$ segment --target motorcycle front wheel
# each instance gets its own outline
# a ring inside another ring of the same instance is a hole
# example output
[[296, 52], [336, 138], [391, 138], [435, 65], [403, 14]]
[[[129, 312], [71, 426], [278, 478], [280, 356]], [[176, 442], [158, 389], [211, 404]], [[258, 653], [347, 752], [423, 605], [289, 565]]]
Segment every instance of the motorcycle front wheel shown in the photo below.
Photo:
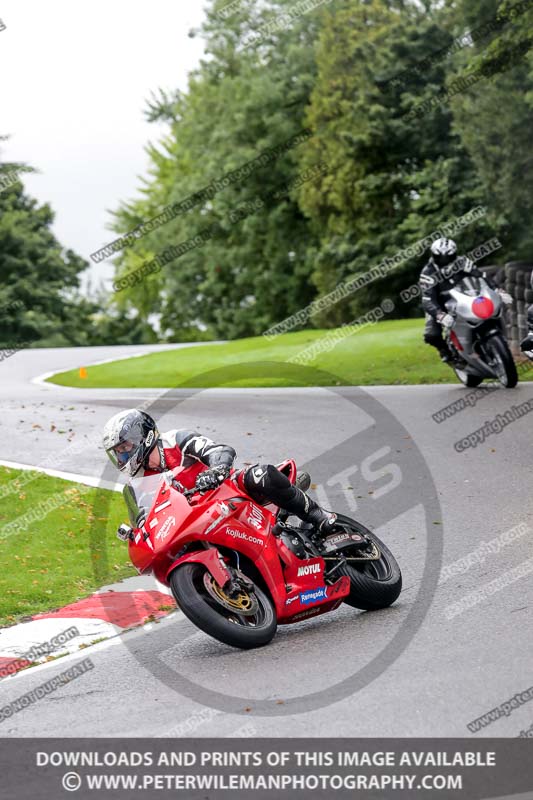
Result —
[[468, 388], [474, 388], [481, 384], [483, 380], [483, 376], [477, 374], [473, 374], [468, 371], [467, 363], [462, 358], [459, 351], [451, 342], [448, 342], [449, 348], [452, 355], [452, 361], [448, 364], [453, 370], [456, 376], [463, 385]]
[[495, 371], [498, 381], [506, 388], [514, 388], [518, 382], [518, 376], [515, 363], [506, 341], [501, 336], [493, 335], [485, 342], [483, 346], [489, 360], [490, 367]]
[[470, 388], [474, 388], [480, 385], [483, 380], [483, 376], [476, 375], [469, 373], [464, 369], [458, 366], [452, 366], [453, 369], [456, 375], [459, 380], [465, 387]]
[[[337, 525], [346, 531], [360, 534], [369, 540], [372, 551], [379, 553], [379, 558], [375, 560], [361, 561], [347, 561], [342, 563], [336, 571], [337, 575], [346, 575], [350, 580], [350, 592], [344, 601], [349, 605], [362, 610], [377, 610], [385, 608], [393, 604], [401, 593], [402, 585], [402, 577], [400, 568], [394, 556], [386, 546], [376, 535], [359, 523], [347, 516], [337, 514]], [[358, 549], [353, 551], [347, 551], [348, 555], [361, 556], [365, 552]]]
[[236, 595], [227, 595], [210, 574], [206, 567], [199, 563], [189, 562], [176, 568], [170, 576], [170, 585], [177, 604], [192, 623], [209, 635], [221, 642], [240, 649], [250, 649], [268, 644], [276, 633], [277, 621], [273, 604], [269, 597], [255, 584], [251, 591], [242, 590]]

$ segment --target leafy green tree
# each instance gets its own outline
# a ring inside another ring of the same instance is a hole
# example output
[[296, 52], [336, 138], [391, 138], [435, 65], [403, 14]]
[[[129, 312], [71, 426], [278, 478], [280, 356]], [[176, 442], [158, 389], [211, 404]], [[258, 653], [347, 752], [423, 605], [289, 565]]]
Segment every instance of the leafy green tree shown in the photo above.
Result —
[[87, 316], [88, 324], [86, 334], [91, 345], [103, 345], [151, 344], [157, 342], [159, 338], [153, 327], [134, 312], [126, 312], [109, 306], [108, 298], [101, 297], [99, 302], [90, 305], [89, 312]]
[[[321, 295], [329, 292], [340, 281], [366, 271], [433, 232], [443, 224], [479, 205], [484, 197], [473, 165], [454, 130], [449, 103], [440, 104], [420, 120], [409, 113], [444, 84], [446, 63], [437, 59], [423, 70], [415, 68], [416, 62], [428, 57], [428, 42], [436, 52], [450, 44], [452, 38], [445, 28], [443, 14], [431, 7], [403, 6], [401, 10], [379, 0], [355, 6], [348, 1], [328, 14], [321, 33], [317, 55], [318, 75], [306, 118], [315, 135], [301, 150], [303, 165], [320, 158], [328, 163], [330, 172], [314, 184], [312, 191], [302, 193], [300, 200], [303, 209], [311, 218], [322, 243], [310, 256], [310, 264], [314, 264], [313, 278]], [[397, 301], [400, 290], [416, 281], [425, 258], [409, 258], [383, 281], [375, 281], [315, 320], [329, 326], [348, 321], [388, 296]], [[468, 229], [459, 242], [465, 250], [483, 240], [490, 229], [486, 223]], [[413, 303], [409, 308], [398, 302], [396, 314], [418, 313]], [[398, 85], [391, 79], [400, 73], [406, 77]]]
[[473, 36], [475, 46], [456, 64], [455, 75], [465, 76], [483, 69], [488, 76], [453, 98], [451, 102], [457, 131], [474, 164], [491, 207], [491, 217], [498, 230], [504, 231], [505, 253], [510, 259], [531, 260], [533, 253], [533, 229], [531, 222], [533, 211], [533, 157], [531, 153], [531, 133], [533, 126], [533, 8], [524, 3], [493, 0], [469, 1], [460, 5], [460, 19], [463, 26], [477, 30], [490, 20], [500, 20], [501, 26], [490, 36]]
[[[208, 227], [214, 234], [202, 247], [191, 250], [136, 286], [121, 293], [116, 300], [123, 307], [133, 306], [145, 313], [156, 312], [162, 315], [161, 326], [175, 337], [204, 326], [216, 336], [233, 337], [259, 333], [271, 324], [311, 300], [316, 291], [309, 279], [306, 255], [312, 235], [305, 215], [301, 212], [291, 187], [298, 174], [296, 147], [253, 171], [246, 179], [228, 185], [209, 200], [139, 240], [116, 259], [119, 276], [132, 271], [170, 246], [186, 241]], [[122, 206], [115, 218], [114, 230], [122, 235], [171, 204], [178, 202], [296, 135], [302, 128], [303, 111], [313, 85], [315, 70], [313, 47], [318, 28], [319, 12], [296, 19], [289, 27], [277, 29], [248, 46], [251, 32], [291, 7], [287, 0], [277, 0], [259, 14], [252, 3], [244, 1], [228, 19], [217, 15], [224, 3], [216, 3], [209, 12], [203, 32], [208, 57], [190, 80], [187, 95], [165, 94], [150, 99], [148, 118], [170, 121], [170, 132], [158, 145], [149, 147], [151, 177], [136, 200]], [[265, 203], [254, 213], [242, 212], [262, 199]]]
[[[531, 10], [482, 41], [474, 29], [474, 45], [455, 48], [455, 39], [510, 5], [492, 0], [462, 0], [463, 5], [426, 0], [421, 4], [390, 0], [333, 0], [311, 13], [295, 17], [293, 0], [243, 0], [227, 8], [227, 0], [212, 0], [201, 34], [206, 41], [206, 56], [190, 79], [187, 92], [159, 91], [147, 102], [147, 119], [167, 123], [167, 134], [147, 147], [151, 167], [137, 197], [117, 209], [112, 226], [121, 236], [298, 133], [307, 128], [313, 136], [238, 181], [217, 189], [185, 212], [126, 247], [116, 258], [117, 278], [132, 273], [167, 251], [207, 231], [203, 242], [113, 297], [115, 305], [127, 317], [135, 309], [143, 325], [156, 313], [166, 338], [235, 337], [259, 333], [351, 277], [361, 274], [440, 229], [442, 225], [482, 204], [488, 214], [456, 236], [463, 253], [497, 234], [505, 246], [497, 258], [526, 257], [531, 254], [531, 160], [528, 140], [531, 128], [531, 56], [527, 56], [494, 77], [458, 92], [453, 89], [456, 78], [503, 58], [531, 23]], [[395, 301], [397, 317], [419, 313], [416, 304], [401, 304], [399, 291], [417, 280], [425, 256], [408, 258], [384, 280], [374, 282], [310, 321], [316, 325], [336, 325], [353, 319], [389, 295]], [[300, 176], [322, 166], [313, 179], [297, 183]]]
[[[86, 309], [78, 304], [79, 274], [88, 264], [71, 250], [63, 248], [52, 233], [53, 212], [48, 204], [40, 204], [25, 192], [22, 181], [23, 172], [32, 170], [23, 164], [1, 163], [0, 168], [0, 182], [4, 187], [0, 193], [0, 313], [0, 347], [61, 345], [86, 343], [86, 336], [80, 333], [80, 318]], [[18, 171], [21, 179], [6, 184], [7, 177]]]

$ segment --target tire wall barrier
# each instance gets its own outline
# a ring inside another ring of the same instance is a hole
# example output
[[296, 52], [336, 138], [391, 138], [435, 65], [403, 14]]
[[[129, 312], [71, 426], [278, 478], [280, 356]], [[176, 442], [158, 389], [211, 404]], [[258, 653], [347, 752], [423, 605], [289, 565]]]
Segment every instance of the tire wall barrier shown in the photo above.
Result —
[[506, 306], [504, 310], [504, 319], [506, 335], [511, 349], [514, 356], [522, 355], [520, 348], [520, 342], [527, 334], [527, 311], [529, 306], [533, 304], [533, 262], [514, 261], [501, 265], [480, 266], [481, 271], [491, 278], [498, 287], [503, 289], [511, 295], [513, 302], [511, 306]]
[[513, 304], [505, 309], [505, 320], [506, 332], [513, 355], [521, 355], [520, 342], [527, 334], [527, 311], [529, 306], [533, 304], [533, 287], [532, 283], [533, 263], [518, 261], [514, 262], [507, 262], [504, 267], [489, 267], [484, 270], [498, 285], [509, 293], [513, 299]]

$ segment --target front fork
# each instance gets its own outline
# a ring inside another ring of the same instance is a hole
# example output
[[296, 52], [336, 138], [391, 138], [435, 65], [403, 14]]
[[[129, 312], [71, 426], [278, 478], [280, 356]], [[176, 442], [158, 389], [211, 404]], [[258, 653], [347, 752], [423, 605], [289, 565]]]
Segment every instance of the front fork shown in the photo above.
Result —
[[217, 549], [212, 546], [204, 550], [193, 551], [178, 558], [171, 565], [166, 574], [167, 583], [169, 582], [170, 574], [177, 568], [183, 564], [192, 562], [202, 564], [210, 573], [220, 587], [224, 587], [228, 582], [232, 580], [232, 572]]
[[230, 597], [238, 595], [243, 590], [249, 594], [254, 590], [254, 583], [247, 578], [237, 567], [237, 569], [228, 564], [216, 547], [208, 547], [206, 550], [194, 551], [176, 559], [167, 572], [167, 582], [169, 581], [170, 575], [174, 570], [183, 564], [192, 562], [201, 564], [205, 567], [219, 587]]
[[492, 360], [486, 352], [484, 346], [486, 340], [496, 335], [502, 335], [501, 326], [499, 327], [493, 322], [493, 327], [485, 333], [478, 331], [474, 331], [472, 337], [472, 341], [470, 354], [464, 354], [457, 346], [454, 339], [458, 342], [457, 335], [453, 336], [453, 329], [447, 331], [445, 339], [449, 349], [453, 356], [456, 363], [465, 365], [468, 372], [468, 367], [474, 370], [473, 374], [477, 374], [486, 378], [495, 377], [496, 373]]

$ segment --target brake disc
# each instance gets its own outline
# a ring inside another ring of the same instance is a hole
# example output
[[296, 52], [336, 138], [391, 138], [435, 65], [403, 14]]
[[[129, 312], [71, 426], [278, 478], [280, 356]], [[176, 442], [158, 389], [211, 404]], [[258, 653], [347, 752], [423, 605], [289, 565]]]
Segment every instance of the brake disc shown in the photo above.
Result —
[[219, 604], [228, 610], [241, 615], [248, 616], [252, 616], [257, 613], [259, 606], [256, 596], [248, 592], [241, 587], [235, 594], [229, 595], [217, 584], [209, 572], [205, 572], [203, 580], [206, 589], [210, 596]]

